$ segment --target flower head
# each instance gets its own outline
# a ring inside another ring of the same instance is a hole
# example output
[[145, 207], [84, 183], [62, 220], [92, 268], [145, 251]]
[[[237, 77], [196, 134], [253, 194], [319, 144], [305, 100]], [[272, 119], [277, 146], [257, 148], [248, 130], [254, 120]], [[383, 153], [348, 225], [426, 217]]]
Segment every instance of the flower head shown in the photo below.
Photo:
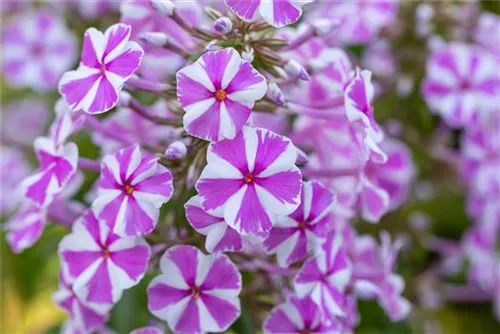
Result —
[[194, 246], [176, 246], [167, 250], [161, 259], [160, 264], [161, 274], [153, 280], [148, 288], [148, 307], [151, 312], [161, 319], [166, 320], [172, 330], [176, 332], [190, 333], [219, 332], [225, 331], [237, 318], [240, 313], [240, 302], [238, 297], [241, 289], [241, 276], [236, 267], [227, 256], [220, 253], [215, 253], [211, 255], [205, 255]]
[[494, 56], [477, 47], [458, 43], [451, 43], [433, 52], [427, 63], [427, 73], [422, 85], [422, 93], [431, 110], [442, 116], [448, 125], [455, 128], [461, 128], [478, 122], [482, 115], [498, 106], [498, 96], [500, 92], [500, 77], [497, 70], [498, 63]]
[[46, 221], [46, 209], [42, 207], [39, 207], [31, 203], [26, 203], [17, 213], [8, 220], [5, 226], [7, 233], [7, 241], [13, 252], [18, 253], [22, 252], [25, 249], [33, 246], [40, 237], [45, 227]]
[[151, 252], [150, 247], [143, 238], [135, 237], [122, 239], [117, 235], [111, 232], [102, 220], [97, 220], [93, 212], [89, 210], [74, 224], [72, 232], [63, 239], [58, 247], [64, 273], [73, 282], [73, 290], [78, 298], [88, 303], [99, 305], [108, 305], [116, 303], [120, 298], [123, 291], [137, 284], [145, 274]]
[[265, 78], [254, 69], [250, 63], [242, 59], [236, 50], [231, 48], [208, 52], [202, 55], [195, 63], [180, 70], [177, 74], [177, 92], [179, 101], [186, 112], [183, 120], [186, 131], [192, 135], [206, 140], [215, 141], [227, 138], [232, 139], [239, 133], [248, 120], [255, 101], [263, 97], [266, 93], [267, 87]]
[[149, 234], [154, 228], [158, 220], [160, 207], [171, 198], [173, 192], [172, 175], [164, 166], [159, 164], [156, 156], [142, 154], [138, 145], [120, 150], [112, 155], [108, 155], [103, 159], [101, 176], [97, 196], [92, 205], [97, 216], [106, 223], [113, 232], [124, 237]]
[[129, 41], [131, 30], [130, 26], [123, 24], [115, 24], [107, 29], [104, 34], [93, 28], [89, 28], [85, 33], [79, 69], [64, 74], [59, 83], [59, 91], [63, 96], [72, 110], [77, 111], [81, 110], [93, 114], [103, 113], [114, 107], [118, 101], [118, 95], [125, 83], [139, 67], [144, 53], [142, 49], [137, 43]]
[[303, 183], [301, 195], [301, 203], [297, 209], [291, 214], [287, 216], [278, 216], [274, 227], [270, 232], [269, 238], [263, 244], [265, 249], [273, 253], [276, 251], [278, 262], [282, 266], [287, 266], [306, 257], [309, 252], [313, 251], [315, 247], [320, 247], [325, 240], [331, 218], [330, 214], [334, 204], [335, 198], [334, 194], [323, 185], [316, 181], [312, 181]]
[[68, 143], [57, 147], [55, 140], [47, 137], [39, 137], [34, 141], [34, 146], [40, 165], [38, 171], [33, 175], [27, 178], [22, 182], [22, 186], [25, 191], [25, 196], [34, 202], [37, 206], [46, 206], [50, 204], [54, 196], [62, 191], [67, 183], [76, 171], [78, 156], [78, 147], [73, 143]]
[[264, 333], [273, 333], [277, 334], [286, 333], [294, 333], [298, 334], [307, 333], [338, 333], [338, 323], [332, 322], [327, 326], [319, 306], [308, 296], [303, 298], [292, 296], [286, 302], [275, 307], [270, 313], [264, 322], [263, 327]]
[[323, 252], [305, 262], [294, 281], [294, 287], [296, 292], [299, 297], [311, 296], [315, 303], [319, 305], [324, 315], [330, 318], [333, 316], [342, 316], [346, 313], [341, 309], [345, 299], [344, 292], [351, 278], [351, 264], [343, 248], [343, 240], [341, 235], [334, 233], [330, 233], [323, 247]]
[[242, 234], [257, 234], [268, 231], [273, 227], [275, 219], [273, 215], [287, 215], [294, 211], [300, 203], [301, 181], [301, 175], [299, 169], [294, 165], [297, 155], [296, 149], [289, 139], [263, 129], [246, 127], [232, 140], [223, 140], [210, 145], [207, 155], [208, 164], [203, 171], [196, 185], [199, 194], [202, 199], [203, 209], [209, 213], [223, 214], [225, 222]]
[[56, 88], [60, 76], [72, 66], [76, 56], [76, 40], [74, 36], [66, 27], [60, 17], [45, 9], [33, 11], [28, 11], [11, 21], [4, 29], [2, 42], [2, 57], [3, 71], [10, 85], [18, 87], [30, 87], [36, 90], [46, 91]]

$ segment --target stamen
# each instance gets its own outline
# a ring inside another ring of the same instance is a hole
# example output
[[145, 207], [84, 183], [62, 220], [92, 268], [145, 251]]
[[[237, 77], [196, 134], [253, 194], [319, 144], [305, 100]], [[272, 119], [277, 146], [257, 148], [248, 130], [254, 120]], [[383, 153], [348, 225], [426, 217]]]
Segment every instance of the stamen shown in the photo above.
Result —
[[221, 89], [220, 89], [216, 91], [215, 96], [217, 100], [222, 101], [226, 98], [227, 94], [225, 90]]

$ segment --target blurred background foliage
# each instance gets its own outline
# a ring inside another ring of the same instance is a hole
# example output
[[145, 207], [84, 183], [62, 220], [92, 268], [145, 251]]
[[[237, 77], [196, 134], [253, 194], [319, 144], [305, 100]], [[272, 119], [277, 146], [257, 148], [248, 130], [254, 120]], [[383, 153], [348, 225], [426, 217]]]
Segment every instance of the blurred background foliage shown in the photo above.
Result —
[[[392, 91], [378, 99], [375, 104], [376, 115], [379, 121], [395, 117], [404, 124], [408, 143], [412, 149], [414, 159], [419, 171], [419, 178], [432, 183], [439, 179], [439, 187], [433, 199], [409, 201], [403, 208], [385, 216], [378, 226], [360, 222], [356, 227], [359, 232], [376, 235], [382, 229], [388, 230], [393, 236], [411, 230], [408, 224], [411, 213], [422, 212], [429, 216], [432, 222], [431, 231], [436, 235], [457, 240], [470, 223], [464, 209], [465, 198], [452, 175], [453, 170], [433, 160], [425, 149], [425, 138], [429, 139], [438, 120], [428, 110], [418, 91], [419, 81], [424, 74], [423, 59], [420, 67], [406, 68], [407, 64], [398, 64], [417, 79], [412, 94], [402, 97]], [[42, 237], [35, 246], [18, 255], [12, 253], [5, 241], [5, 233], [0, 233], [1, 264], [0, 269], [0, 333], [12, 334], [39, 333], [58, 333], [67, 316], [52, 303], [51, 296], [57, 289], [59, 262], [57, 251], [59, 241], [69, 232], [67, 228], [57, 225], [48, 225]], [[491, 304], [446, 304], [437, 311], [415, 307], [408, 321], [392, 324], [380, 307], [374, 301], [363, 301], [358, 304], [362, 320], [356, 333], [440, 333], [459, 334], [500, 333], [500, 326], [493, 316]], [[149, 273], [138, 285], [125, 292], [111, 314], [108, 326], [118, 333], [128, 333], [133, 329], [147, 325], [152, 316], [147, 309], [146, 287], [156, 273]], [[412, 283], [431, 263], [433, 255], [415, 240], [418, 236], [412, 235], [412, 245], [400, 257], [398, 271], [408, 280], [405, 295], [413, 302], [417, 301], [419, 296]], [[102, 29], [119, 20], [118, 16], [109, 16], [97, 22], [84, 21], [75, 13], [69, 13], [68, 24], [78, 36], [82, 36], [87, 27], [92, 26]], [[235, 333], [255, 333], [260, 331], [251, 320], [254, 310], [242, 305], [242, 315], [229, 331]], [[38, 94], [29, 90], [12, 90], [0, 79], [2, 105]], [[74, 140], [79, 147], [82, 156], [96, 159], [99, 155], [98, 149], [92, 144], [88, 135], [78, 134]], [[412, 46], [413, 50], [421, 51], [415, 57], [425, 57], [425, 45], [409, 36], [397, 47]], [[402, 0], [400, 17], [412, 19], [411, 12], [417, 4], [426, 1]], [[500, 0], [482, 0], [481, 5], [484, 10], [500, 14]], [[77, 196], [80, 201], [96, 177], [95, 173], [87, 173], [85, 185]], [[42, 95], [48, 106], [53, 106], [59, 96], [56, 92]], [[360, 56], [364, 51], [364, 47], [354, 47], [350, 51]], [[467, 1], [444, 1], [458, 5]], [[37, 161], [32, 157], [33, 167]], [[449, 185], [443, 179], [451, 180]]]

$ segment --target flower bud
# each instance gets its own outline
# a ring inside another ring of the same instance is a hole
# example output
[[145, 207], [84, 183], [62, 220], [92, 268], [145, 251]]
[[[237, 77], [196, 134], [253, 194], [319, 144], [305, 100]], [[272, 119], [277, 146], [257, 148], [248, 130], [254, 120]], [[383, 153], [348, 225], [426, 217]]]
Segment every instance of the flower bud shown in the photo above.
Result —
[[290, 60], [285, 64], [284, 69], [287, 74], [292, 77], [297, 77], [302, 80], [307, 81], [311, 80], [309, 75], [305, 69], [300, 63], [295, 60]]
[[215, 21], [213, 26], [215, 30], [219, 33], [224, 35], [227, 34], [232, 31], [233, 25], [232, 21], [227, 17], [221, 17]]
[[168, 42], [168, 36], [165, 34], [161, 32], [148, 32], [141, 34], [138, 38], [146, 43], [156, 47], [164, 47]]
[[245, 46], [242, 51], [242, 59], [246, 60], [251, 63], [254, 59], [254, 50], [252, 47], [246, 46]]
[[268, 86], [267, 92], [267, 96], [274, 102], [280, 106], [285, 106], [286, 104], [286, 99], [283, 92], [280, 88], [275, 82], [271, 82]]
[[172, 160], [176, 160], [181, 159], [185, 157], [187, 153], [187, 148], [185, 144], [181, 141], [176, 141], [171, 144], [168, 147], [165, 152], [165, 155], [167, 159]]
[[168, 0], [151, 0], [152, 6], [161, 14], [165, 16], [170, 17], [173, 13], [176, 7], [174, 3], [172, 1]]
[[204, 50], [205, 52], [214, 51], [221, 49], [221, 48], [218, 44], [218, 40], [212, 40], [205, 46]]
[[298, 148], [296, 148], [297, 152], [297, 156], [296, 161], [295, 163], [300, 166], [304, 166], [305, 165], [309, 162], [309, 158], [305, 152]]

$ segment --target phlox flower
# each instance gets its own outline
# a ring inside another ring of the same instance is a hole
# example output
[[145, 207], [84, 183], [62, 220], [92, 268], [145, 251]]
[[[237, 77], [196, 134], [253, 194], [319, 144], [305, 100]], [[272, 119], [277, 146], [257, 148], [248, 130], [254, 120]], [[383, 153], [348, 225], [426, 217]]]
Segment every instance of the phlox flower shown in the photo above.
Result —
[[224, 220], [241, 234], [257, 234], [268, 231], [273, 227], [275, 219], [273, 215], [286, 215], [292, 213], [298, 206], [300, 202], [301, 182], [301, 174], [295, 163], [297, 156], [296, 149], [289, 139], [260, 128], [255, 129], [246, 127], [232, 140], [223, 140], [210, 145], [207, 154], [207, 164], [195, 186], [202, 200], [202, 206], [205, 211], [224, 215]]
[[34, 149], [40, 163], [39, 169], [31, 176], [23, 180], [21, 186], [24, 190], [25, 196], [39, 206], [45, 206], [49, 205], [55, 195], [62, 191], [69, 180], [76, 172], [78, 159], [78, 147], [73, 143], [68, 143], [63, 145], [57, 146], [54, 139], [46, 137], [38, 137], [34, 143]]
[[376, 299], [392, 321], [399, 321], [407, 317], [411, 309], [411, 304], [401, 294], [404, 288], [404, 281], [402, 277], [393, 273], [398, 251], [402, 245], [398, 240], [392, 244], [389, 233], [381, 233], [381, 245], [379, 246], [372, 236], [362, 236], [357, 238], [354, 254], [352, 258], [353, 266], [353, 276], [357, 277], [354, 284], [356, 293], [363, 298]]
[[215, 253], [211, 255], [205, 255], [194, 246], [175, 246], [165, 252], [160, 261], [160, 269], [162, 273], [153, 280], [147, 289], [148, 299], [148, 307], [151, 312], [162, 320], [166, 320], [173, 332], [188, 333], [221, 332], [226, 330], [240, 315], [240, 302], [238, 297], [242, 286], [241, 276], [236, 267], [229, 258], [221, 253]]
[[71, 111], [65, 100], [61, 98], [56, 102], [55, 109], [56, 117], [51, 126], [49, 130], [50, 137], [54, 139], [56, 147], [63, 145], [69, 137], [80, 129], [83, 125], [85, 121], [85, 116], [79, 112], [75, 112]]
[[307, 260], [304, 264], [294, 280], [294, 285], [295, 291], [299, 297], [310, 296], [320, 308], [324, 316], [329, 317], [346, 315], [342, 308], [345, 299], [344, 292], [351, 279], [351, 263], [343, 248], [343, 239], [340, 234], [331, 232], [323, 246], [323, 251], [314, 257]]
[[31, 170], [27, 160], [24, 157], [21, 151], [12, 147], [0, 145], [0, 152], [1, 156], [0, 163], [0, 182], [2, 186], [2, 193], [10, 195], [6, 196], [1, 196], [0, 203], [0, 216], [10, 213], [23, 198], [23, 193], [19, 187], [19, 183], [30, 174]]
[[316, 303], [308, 296], [301, 299], [295, 296], [291, 296], [287, 301], [273, 308], [263, 324], [263, 332], [267, 334], [296, 333], [296, 334], [305, 333], [338, 333], [339, 330], [337, 322], [332, 322], [327, 326], [320, 309]]
[[480, 14], [474, 34], [474, 40], [480, 45], [491, 51], [493, 54], [500, 55], [500, 34], [497, 33], [500, 31], [500, 15], [495, 14], [491, 12], [485, 11]]
[[148, 234], [155, 228], [158, 219], [160, 207], [170, 199], [173, 193], [172, 174], [162, 165], [158, 163], [158, 157], [142, 153], [139, 146], [135, 145], [120, 150], [114, 154], [105, 156], [101, 166], [101, 176], [99, 180], [97, 197], [91, 205], [99, 219], [104, 221], [113, 232], [122, 237], [128, 237]]
[[287, 216], [279, 216], [276, 220], [274, 228], [270, 232], [269, 238], [265, 240], [263, 245], [266, 250], [272, 253], [277, 253], [277, 257], [278, 263], [282, 266], [288, 266], [293, 263], [303, 259], [317, 247], [321, 246], [325, 240], [331, 220], [331, 213], [335, 200], [335, 195], [319, 182], [315, 181], [303, 182], [301, 196], [301, 203], [295, 211]]
[[59, 91], [74, 111], [82, 110], [88, 113], [95, 114], [106, 112], [115, 106], [118, 101], [118, 95], [124, 84], [134, 73], [139, 68], [144, 51], [137, 43], [129, 41], [131, 30], [130, 26], [123, 24], [115, 24], [107, 29], [104, 34], [94, 28], [90, 28], [85, 32], [80, 65], [77, 70], [66, 72], [59, 82]]
[[312, 20], [319, 17], [324, 18], [340, 20], [340, 25], [333, 37], [334, 41], [346, 44], [362, 44], [370, 41], [378, 35], [381, 29], [389, 25], [395, 20], [397, 12], [398, 5], [397, 1], [377, 1], [375, 2], [363, 0], [327, 2], [319, 5], [318, 9], [311, 19]]
[[312, 2], [312, 0], [259, 0], [249, 1], [229, 0], [225, 0], [226, 5], [243, 20], [248, 21], [255, 21], [260, 15], [266, 22], [275, 27], [282, 27], [297, 22], [302, 14], [302, 6], [307, 3]]
[[248, 61], [242, 59], [238, 52], [231, 47], [223, 50], [207, 52], [200, 57], [195, 63], [180, 70], [177, 74], [177, 93], [180, 104], [186, 112], [183, 119], [184, 128], [191, 135], [206, 140], [215, 141], [227, 138], [232, 139], [237, 135], [246, 123], [250, 115], [255, 102], [265, 95], [267, 88], [266, 79], [258, 72], [252, 66]]
[[371, 71], [357, 69], [354, 77], [345, 89], [344, 99], [346, 116], [351, 125], [360, 146], [364, 151], [367, 158], [379, 163], [384, 163], [387, 159], [386, 155], [379, 146], [384, 137], [384, 133], [376, 121], [374, 116], [372, 103], [374, 94], [374, 88], [371, 82]]
[[59, 273], [59, 290], [53, 294], [53, 301], [63, 310], [68, 313], [71, 323], [75, 330], [79, 330], [83, 333], [99, 329], [103, 326], [107, 319], [107, 307], [98, 307], [87, 304], [78, 298], [74, 293], [72, 281], [68, 279], [62, 271]]
[[386, 139], [381, 143], [381, 147], [387, 155], [388, 159], [385, 163], [378, 164], [371, 161], [367, 162], [362, 171], [359, 178], [359, 203], [362, 217], [366, 220], [374, 223], [379, 221], [384, 214], [391, 210], [395, 209], [404, 202], [408, 195], [411, 183], [415, 175], [415, 168], [413, 164], [411, 153], [407, 147], [402, 143], [393, 139]]
[[123, 291], [137, 284], [145, 274], [151, 252], [150, 247], [143, 238], [137, 237], [126, 238], [122, 239], [110, 231], [103, 220], [97, 220], [93, 212], [89, 210], [74, 224], [72, 233], [64, 237], [59, 246], [59, 253], [64, 273], [73, 283], [73, 290], [78, 298], [92, 305], [110, 305], [116, 303], [120, 298]]
[[33, 246], [40, 237], [45, 227], [47, 221], [46, 212], [46, 208], [37, 206], [31, 203], [27, 202], [20, 208], [18, 212], [9, 219], [5, 225], [5, 228], [7, 232], [7, 241], [9, 245], [14, 253], [20, 253], [25, 249]]
[[475, 46], [458, 43], [450, 43], [434, 51], [427, 62], [427, 72], [421, 88], [423, 96], [432, 111], [440, 115], [450, 127], [461, 128], [477, 122], [482, 115], [498, 107], [498, 97], [500, 93], [500, 76], [497, 71], [498, 62], [493, 55]]
[[29, 87], [41, 91], [51, 90], [57, 87], [57, 83], [61, 75], [70, 68], [75, 60], [77, 43], [73, 34], [69, 31], [60, 17], [45, 9], [40, 9], [26, 12], [10, 21], [3, 31], [2, 38], [2, 56], [3, 72], [9, 84], [16, 87]]

